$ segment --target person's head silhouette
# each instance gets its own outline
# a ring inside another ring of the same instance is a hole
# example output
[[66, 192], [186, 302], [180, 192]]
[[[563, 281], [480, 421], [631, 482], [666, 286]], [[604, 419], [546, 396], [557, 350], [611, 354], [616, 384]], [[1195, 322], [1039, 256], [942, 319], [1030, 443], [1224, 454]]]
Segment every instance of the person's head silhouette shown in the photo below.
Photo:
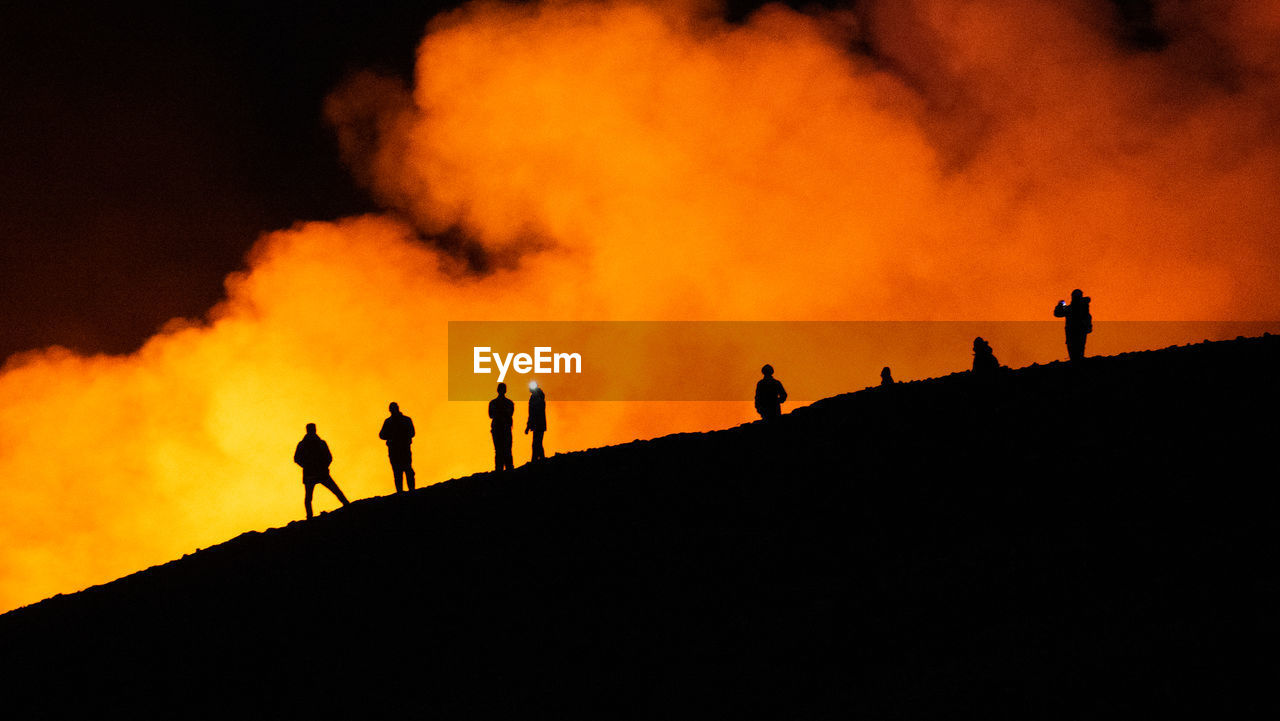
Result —
[[306, 426], [306, 433], [309, 435], [316, 435], [316, 427], [315, 423], [307, 423]]
[[767, 364], [762, 367], [761, 371], [763, 375], [771, 377], [773, 375], [774, 371], [773, 367], [769, 364]]
[[505, 396], [506, 391], [507, 387], [505, 383], [498, 383], [497, 388], [497, 392], [499, 396]]
[[392, 415], [400, 415], [399, 407], [397, 402], [391, 402], [389, 405], [389, 410]]
[[1076, 289], [1071, 292], [1071, 297], [1073, 301], [1079, 300], [1083, 298], [1082, 290]]

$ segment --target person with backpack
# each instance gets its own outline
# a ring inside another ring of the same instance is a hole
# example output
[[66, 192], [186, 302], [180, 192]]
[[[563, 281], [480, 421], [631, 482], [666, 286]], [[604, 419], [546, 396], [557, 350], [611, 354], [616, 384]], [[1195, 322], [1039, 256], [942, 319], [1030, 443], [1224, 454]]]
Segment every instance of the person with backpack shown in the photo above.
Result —
[[1072, 291], [1070, 304], [1060, 300], [1054, 309], [1054, 316], [1065, 318], [1065, 333], [1069, 359], [1073, 361], [1083, 360], [1087, 336], [1092, 330], [1092, 319], [1090, 311], [1090, 298], [1084, 296], [1080, 288]]

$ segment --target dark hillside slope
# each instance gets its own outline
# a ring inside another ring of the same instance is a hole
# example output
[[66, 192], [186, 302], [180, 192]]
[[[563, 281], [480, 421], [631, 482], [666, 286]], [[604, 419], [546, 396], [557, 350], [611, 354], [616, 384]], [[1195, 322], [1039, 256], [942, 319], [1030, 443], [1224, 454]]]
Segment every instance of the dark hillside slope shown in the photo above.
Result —
[[1280, 338], [1268, 336], [1021, 369], [986, 384], [964, 374], [831, 398], [764, 423], [560, 455], [539, 466], [454, 480], [402, 496], [366, 500], [308, 523], [252, 534], [84, 592], [51, 599], [0, 617], [1, 704], [7, 718], [64, 717], [126, 708], [146, 718], [275, 713], [360, 717], [412, 711], [442, 717], [734, 718], [1146, 718], [1194, 714], [1204, 718], [1275, 718], [1280, 667], [1280, 532], [1275, 452]]

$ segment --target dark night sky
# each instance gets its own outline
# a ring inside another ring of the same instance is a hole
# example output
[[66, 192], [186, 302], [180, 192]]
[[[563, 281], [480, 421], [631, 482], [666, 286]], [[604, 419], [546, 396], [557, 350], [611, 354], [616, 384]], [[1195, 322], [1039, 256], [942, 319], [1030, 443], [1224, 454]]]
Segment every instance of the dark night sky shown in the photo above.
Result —
[[[333, 136], [320, 117], [323, 99], [350, 71], [368, 68], [409, 76], [415, 47], [429, 18], [452, 3], [440, 0], [359, 3], [348, 0], [288, 0], [248, 4], [173, 3], [165, 10], [146, 5], [30, 3], [0, 7], [0, 293], [0, 356], [57, 343], [83, 351], [132, 351], [170, 317], [199, 317], [221, 297], [223, 276], [237, 268], [259, 232], [288, 226], [296, 220], [334, 218], [374, 208], [342, 167]], [[741, 17], [754, 3], [734, 2], [730, 14]]]
[[58, 343], [86, 351], [128, 352], [172, 316], [199, 316], [221, 297], [223, 276], [237, 268], [260, 231], [286, 227], [297, 219], [332, 218], [373, 208], [340, 164], [334, 139], [320, 116], [323, 97], [350, 71], [371, 67], [408, 76], [415, 46], [429, 18], [440, 8], [428, 2], [381, 4], [298, 0], [247, 6], [175, 3], [167, 10], [99, 4], [78, 7], [38, 4], [0, 9], [0, 295], [0, 354]]

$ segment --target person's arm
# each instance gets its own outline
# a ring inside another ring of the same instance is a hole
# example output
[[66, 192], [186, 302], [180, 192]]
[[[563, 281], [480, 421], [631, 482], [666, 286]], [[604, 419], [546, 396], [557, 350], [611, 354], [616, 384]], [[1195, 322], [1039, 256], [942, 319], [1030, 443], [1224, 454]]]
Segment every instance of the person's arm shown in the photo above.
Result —
[[415, 437], [415, 429], [411, 418], [406, 416], [405, 421], [408, 429], [407, 436], [408, 439], [411, 439]]
[[293, 457], [295, 464], [302, 466], [303, 464], [301, 458], [303, 449], [303, 445], [300, 441], [297, 445], [295, 449], [295, 453]]
[[332, 463], [333, 457], [327, 443], [322, 440], [321, 442], [321, 446], [323, 450], [324, 464], [326, 468]]
[[389, 429], [388, 427], [390, 419], [386, 419], [383, 423], [379, 433], [379, 438], [385, 441], [388, 440], [388, 433]]
[[787, 394], [784, 388], [780, 382], [778, 382], [778, 399], [779, 403], [784, 403], [787, 399]]

